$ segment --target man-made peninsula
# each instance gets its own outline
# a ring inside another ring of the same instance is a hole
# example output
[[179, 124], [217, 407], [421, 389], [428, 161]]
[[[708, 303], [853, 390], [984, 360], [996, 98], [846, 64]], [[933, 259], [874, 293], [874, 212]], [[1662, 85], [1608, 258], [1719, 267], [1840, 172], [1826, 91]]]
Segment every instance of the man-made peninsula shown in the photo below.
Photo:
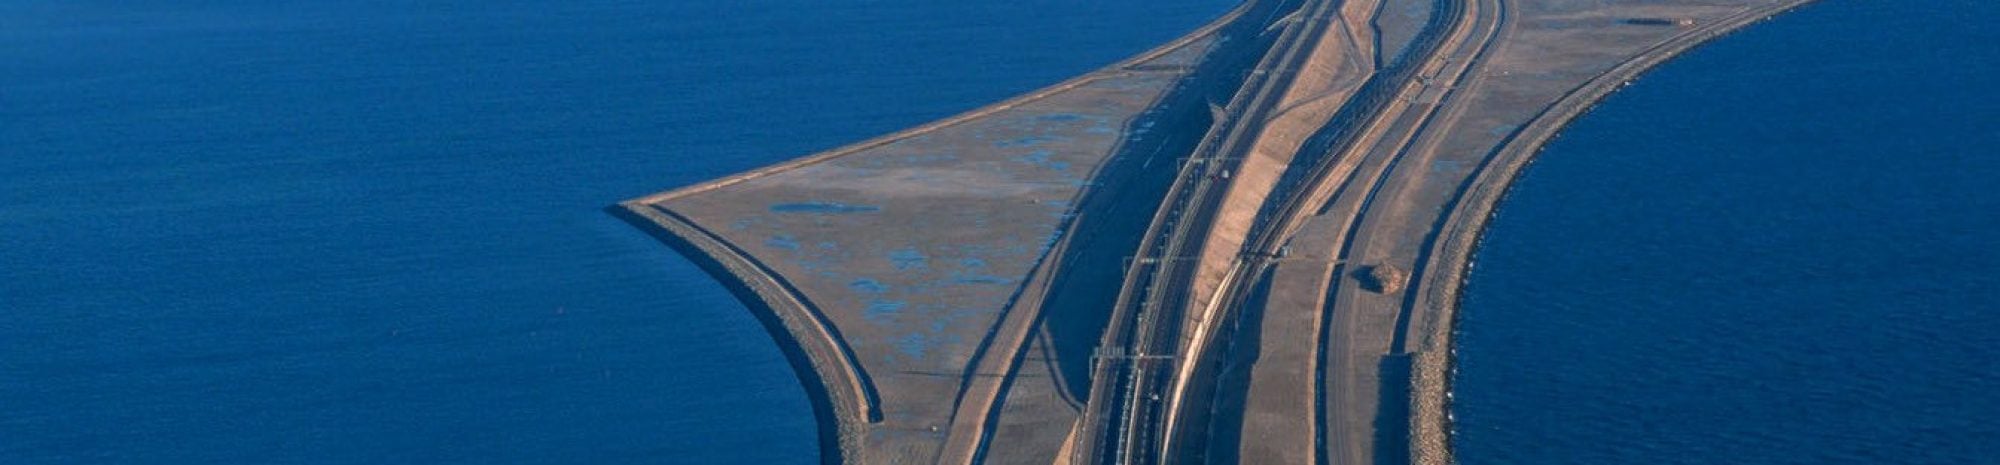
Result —
[[1463, 273], [1482, 226], [1514, 175], [1555, 132], [1606, 94], [1680, 51], [1811, 0], [1250, 0], [1205, 27], [1124, 62], [1004, 102], [836, 150], [619, 204], [614, 211], [698, 262], [753, 309], [783, 348], [811, 396], [826, 463], [1048, 464], [1053, 463], [1450, 463], [1448, 393], [1453, 312]]

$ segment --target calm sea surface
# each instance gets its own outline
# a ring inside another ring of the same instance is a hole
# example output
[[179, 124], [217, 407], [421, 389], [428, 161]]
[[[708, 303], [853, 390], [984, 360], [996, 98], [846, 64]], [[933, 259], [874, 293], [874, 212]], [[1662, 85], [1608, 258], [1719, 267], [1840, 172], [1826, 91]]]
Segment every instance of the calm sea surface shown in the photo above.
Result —
[[1699, 49], [1643, 78], [1582, 119], [1549, 147], [1505, 202], [1478, 257], [1464, 308], [1456, 394], [1460, 457], [1465, 464], [2000, 464], [2000, 91], [1999, 2], [1988, 0], [1828, 0]]
[[615, 201], [783, 160], [933, 119], [1071, 77], [1175, 37], [1233, 6], [1230, 0], [1011, 1], [997, 2], [867, 1], [206, 1], [0, 0], [0, 463], [478, 463], [815, 463], [813, 421], [798, 383], [761, 327], [723, 289], [666, 248], [599, 211]]

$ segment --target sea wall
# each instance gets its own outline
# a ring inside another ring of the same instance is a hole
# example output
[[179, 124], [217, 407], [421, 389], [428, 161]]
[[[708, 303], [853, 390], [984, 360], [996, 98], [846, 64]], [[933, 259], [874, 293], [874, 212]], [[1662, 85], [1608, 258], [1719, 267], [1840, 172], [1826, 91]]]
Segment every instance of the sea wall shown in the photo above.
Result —
[[747, 256], [685, 219], [643, 203], [629, 202], [607, 209], [610, 213], [675, 249], [729, 289], [762, 323], [799, 378], [818, 421], [822, 463], [858, 463], [866, 422], [879, 418], [875, 396], [858, 364], [819, 314], [792, 289]]

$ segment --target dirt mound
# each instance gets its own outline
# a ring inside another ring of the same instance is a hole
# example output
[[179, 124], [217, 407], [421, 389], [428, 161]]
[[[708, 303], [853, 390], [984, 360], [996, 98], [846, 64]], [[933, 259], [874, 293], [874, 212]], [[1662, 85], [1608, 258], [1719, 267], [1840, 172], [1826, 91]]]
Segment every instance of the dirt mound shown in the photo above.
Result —
[[1392, 265], [1380, 264], [1370, 266], [1360, 269], [1357, 277], [1365, 289], [1384, 294], [1394, 293], [1403, 289], [1409, 278], [1409, 273]]

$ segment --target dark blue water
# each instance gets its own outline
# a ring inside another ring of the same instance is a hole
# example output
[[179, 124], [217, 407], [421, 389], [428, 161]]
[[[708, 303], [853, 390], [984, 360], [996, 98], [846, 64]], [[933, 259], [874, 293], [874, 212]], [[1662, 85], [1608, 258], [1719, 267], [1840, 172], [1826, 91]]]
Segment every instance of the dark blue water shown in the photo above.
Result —
[[199, 1], [0, 0], [0, 463], [807, 463], [817, 460], [812, 419], [796, 379], [757, 323], [717, 285], [670, 251], [599, 211], [615, 201], [755, 167], [923, 122], [1067, 78], [1177, 36], [1232, 6], [1228, 0], [955, 2], [675, 1]]
[[2000, 94], [1992, 86], [2000, 80], [2000, 1], [1829, 0], [1706, 46], [1648, 75], [1579, 121], [1548, 148], [1505, 202], [1479, 254], [1463, 311], [1457, 403], [1459, 457], [1466, 464], [1787, 464], [1862, 463], [1940, 464], [2000, 463], [2000, 266]]

